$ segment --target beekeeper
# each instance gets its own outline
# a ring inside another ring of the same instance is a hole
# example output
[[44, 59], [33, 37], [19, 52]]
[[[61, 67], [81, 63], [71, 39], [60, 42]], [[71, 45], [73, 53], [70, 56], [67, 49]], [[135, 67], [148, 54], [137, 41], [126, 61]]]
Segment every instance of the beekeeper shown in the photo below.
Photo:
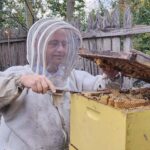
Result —
[[77, 53], [82, 44], [82, 38], [80, 32], [73, 26], [61, 20], [53, 20], [49, 18], [46, 19], [42, 19], [38, 21], [30, 28], [27, 39], [27, 58], [29, 65], [23, 66], [15, 66], [10, 68], [3, 72], [0, 72], [0, 112], [2, 116], [0, 130], [0, 150], [62, 150], [67, 149], [69, 141], [69, 124], [70, 102], [70, 92], [64, 92], [60, 94], [55, 93], [57, 87], [58, 88], [74, 91], [87, 91], [96, 90], [100, 87], [104, 88], [103, 78], [99, 75], [95, 77], [86, 72], [73, 69], [77, 58]]

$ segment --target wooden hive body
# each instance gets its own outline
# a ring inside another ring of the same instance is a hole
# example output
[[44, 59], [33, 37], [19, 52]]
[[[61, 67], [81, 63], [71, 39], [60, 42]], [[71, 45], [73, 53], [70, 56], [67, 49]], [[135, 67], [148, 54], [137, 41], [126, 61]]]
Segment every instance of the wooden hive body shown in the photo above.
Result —
[[73, 94], [71, 104], [71, 118], [70, 141], [70, 150], [150, 150], [150, 125], [149, 127], [150, 121], [150, 109], [148, 108], [142, 109], [144, 108], [133, 109], [129, 110], [125, 109], [117, 109], [107, 105], [105, 105], [94, 100], [78, 94]]

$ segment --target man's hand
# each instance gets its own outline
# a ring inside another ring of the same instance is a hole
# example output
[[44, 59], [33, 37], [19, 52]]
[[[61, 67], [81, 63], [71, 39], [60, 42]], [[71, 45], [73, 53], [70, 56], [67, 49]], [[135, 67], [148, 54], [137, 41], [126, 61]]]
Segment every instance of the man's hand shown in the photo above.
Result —
[[50, 90], [55, 93], [56, 91], [56, 89], [52, 82], [45, 77], [46, 76], [40, 75], [23, 75], [20, 77], [20, 81], [22, 85], [28, 88], [30, 88], [35, 92], [39, 93], [43, 93], [43, 94], [47, 92], [49, 90]]
[[112, 80], [117, 76], [119, 72], [111, 68], [103, 69], [105, 68], [101, 69], [103, 70], [103, 72], [108, 76], [106, 77]]

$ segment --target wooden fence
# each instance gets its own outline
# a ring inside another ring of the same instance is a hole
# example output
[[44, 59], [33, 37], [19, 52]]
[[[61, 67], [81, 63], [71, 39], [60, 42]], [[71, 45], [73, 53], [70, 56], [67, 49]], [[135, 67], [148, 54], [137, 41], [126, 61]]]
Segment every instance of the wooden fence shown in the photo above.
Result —
[[[92, 14], [93, 13], [89, 14], [88, 20], [87, 31], [82, 33], [83, 41], [83, 47], [91, 51], [97, 51], [108, 50], [118, 52], [128, 52], [134, 49], [132, 43], [132, 39], [134, 35], [144, 33], [150, 32], [150, 26], [142, 25], [134, 25], [133, 27], [132, 20], [132, 15], [130, 9], [131, 8], [127, 6], [124, 13], [123, 18], [124, 19], [120, 18], [120, 13], [118, 8], [117, 8], [110, 14], [107, 9], [106, 11], [105, 9], [104, 16], [101, 16], [99, 12], [96, 15], [95, 20]], [[100, 70], [94, 63], [86, 59], [79, 57], [79, 59], [77, 67], [78, 69], [85, 70], [89, 72], [94, 75], [99, 74]], [[80, 29], [80, 23], [74, 23], [75, 26]], [[122, 22], [121, 24], [121, 20], [123, 20]]]
[[3, 70], [11, 66], [18, 65], [23, 65], [27, 63], [26, 58], [26, 37], [27, 33], [23, 30], [19, 29], [3, 29], [1, 30], [0, 31], [0, 70]]
[[[132, 21], [132, 15], [129, 7], [128, 6], [125, 10], [123, 18], [124, 19], [120, 18], [120, 13], [118, 8], [117, 8], [110, 14], [106, 9], [103, 16], [102, 17], [98, 11], [95, 18], [92, 14], [91, 12], [89, 15], [87, 25], [87, 30], [84, 32], [80, 31], [82, 32], [83, 40], [83, 47], [91, 51], [96, 51], [109, 50], [119, 52], [121, 51], [128, 52], [132, 49], [133, 49], [132, 45], [132, 41], [131, 39], [135, 34], [139, 34], [143, 33], [150, 32], [150, 26], [140, 25], [133, 26]], [[22, 31], [18, 30], [14, 31], [9, 29], [7, 33], [7, 31], [1, 31], [0, 38], [0, 69], [2, 70], [10, 66], [15, 65], [22, 65], [27, 63], [26, 58], [26, 33]], [[94, 75], [99, 74], [100, 70], [94, 63], [80, 57], [79, 58], [77, 64], [77, 68], [81, 70], [85, 70], [89, 72]], [[80, 24], [79, 20], [71, 22], [73, 25], [80, 29]], [[122, 22], [119, 20], [123, 20], [123, 23], [119, 23]]]

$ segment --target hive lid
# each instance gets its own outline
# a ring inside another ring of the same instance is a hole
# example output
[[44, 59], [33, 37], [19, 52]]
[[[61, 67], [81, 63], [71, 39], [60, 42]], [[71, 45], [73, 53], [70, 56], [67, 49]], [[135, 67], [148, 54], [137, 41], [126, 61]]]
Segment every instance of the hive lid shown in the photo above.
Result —
[[128, 53], [123, 52], [105, 51], [99, 51], [101, 52], [96, 51], [90, 52], [85, 49], [80, 49], [79, 55], [84, 58], [86, 58], [92, 61], [93, 61], [101, 68], [107, 69], [108, 68], [112, 68], [122, 73], [122, 75], [129, 77], [131, 77], [143, 80], [143, 81], [150, 82], [150, 56], [138, 51], [134, 50]]

